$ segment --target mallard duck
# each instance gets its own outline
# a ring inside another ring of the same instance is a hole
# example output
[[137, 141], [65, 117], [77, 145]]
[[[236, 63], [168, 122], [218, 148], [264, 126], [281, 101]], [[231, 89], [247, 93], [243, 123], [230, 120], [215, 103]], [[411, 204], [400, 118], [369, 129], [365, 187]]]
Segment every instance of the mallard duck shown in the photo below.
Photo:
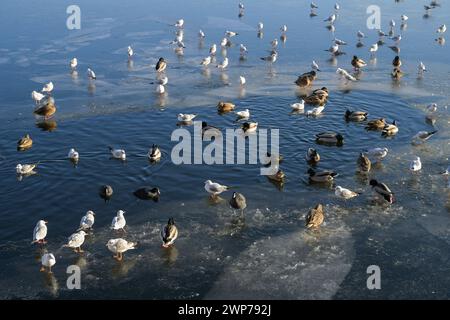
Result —
[[272, 175], [269, 175], [267, 176], [269, 180], [280, 183], [280, 182], [284, 182], [285, 174], [281, 169], [278, 169], [276, 173]]
[[340, 133], [330, 132], [321, 132], [323, 133], [316, 134], [316, 140], [318, 143], [331, 144], [335, 144], [339, 145], [343, 144], [344, 138]]
[[395, 120], [391, 123], [393, 124], [386, 124], [382, 131], [382, 134], [387, 136], [391, 136], [397, 134], [399, 129], [398, 128], [396, 122], [396, 120]]
[[305, 159], [306, 159], [307, 162], [313, 164], [317, 164], [320, 160], [320, 156], [318, 152], [313, 148], [308, 148]]
[[355, 55], [352, 60], [351, 63], [352, 66], [357, 70], [361, 69], [363, 67], [367, 66], [367, 63], [363, 60], [359, 58]]
[[110, 199], [112, 197], [113, 193], [113, 188], [109, 185], [104, 185], [100, 187], [99, 192], [100, 197], [104, 199], [105, 201]]
[[220, 101], [217, 106], [218, 111], [221, 112], [228, 112], [234, 110], [235, 106], [236, 105], [230, 102], [226, 102]]
[[32, 147], [33, 141], [28, 133], [26, 136], [21, 138], [17, 143], [17, 148], [21, 150], [27, 149]]
[[137, 248], [136, 247], [137, 243], [135, 242], [128, 241], [124, 239], [120, 238], [116, 238], [118, 239], [110, 239], [107, 243], [106, 245], [109, 250], [116, 254], [112, 257], [119, 261], [123, 260], [123, 253], [129, 250]]
[[394, 68], [391, 74], [392, 78], [396, 80], [400, 79], [404, 74], [400, 69]]
[[46, 119], [47, 119], [54, 115], [56, 111], [56, 107], [52, 100], [48, 100], [47, 101], [44, 105], [40, 106], [39, 106], [34, 110], [34, 114], [45, 117], [43, 118]]
[[242, 210], [240, 211], [242, 212], [247, 207], [246, 200], [245, 196], [239, 193], [233, 192], [232, 198], [231, 198], [229, 202], [231, 207], [234, 209]]
[[312, 105], [324, 105], [327, 101], [328, 95], [320, 94], [314, 94], [314, 93], [304, 98], [305, 103]]
[[369, 158], [362, 153], [360, 153], [360, 154], [357, 161], [358, 169], [359, 172], [362, 173], [367, 173], [370, 171], [371, 167], [371, 162]]
[[155, 67], [155, 70], [158, 72], [162, 72], [166, 69], [167, 65], [166, 60], [165, 62], [164, 58], [160, 57]]
[[163, 227], [160, 234], [161, 235], [162, 243], [163, 241], [162, 245], [165, 249], [172, 245], [177, 238], [178, 236], [178, 230], [176, 226], [173, 218], [169, 218], [167, 225]]
[[306, 222], [305, 224], [307, 228], [316, 228], [318, 227], [323, 223], [324, 219], [324, 215], [323, 208], [322, 204], [318, 204], [312, 209], [311, 209], [306, 217]]
[[340, 198], [347, 200], [355, 197], [359, 195], [359, 193], [353, 191], [342, 187], [340, 186], [336, 186], [335, 191], [335, 195]]
[[393, 59], [392, 64], [394, 68], [395, 69], [393, 70], [398, 69], [401, 67], [402, 63], [399, 56], [397, 56]]
[[159, 188], [155, 187], [153, 188], [145, 186], [146, 187], [142, 187], [133, 192], [134, 195], [138, 198], [142, 200], [153, 200], [154, 202], [158, 202], [160, 197], [160, 192]]
[[389, 203], [392, 204], [394, 201], [394, 195], [393, 193], [386, 184], [378, 182], [377, 180], [373, 179], [371, 179], [369, 183], [374, 191], [375, 192], [385, 200]]
[[326, 87], [321, 87], [323, 88], [316, 89], [311, 93], [314, 95], [323, 95], [327, 97], [328, 99], [329, 93], [328, 88]]
[[244, 133], [249, 133], [253, 132], [257, 130], [258, 124], [257, 122], [244, 122], [241, 127]]
[[380, 118], [378, 119], [372, 120], [367, 122], [366, 127], [367, 130], [381, 130], [385, 127], [386, 123], [384, 118]]
[[310, 181], [315, 182], [332, 182], [337, 175], [338, 175], [336, 172], [332, 171], [327, 171], [317, 172], [311, 168], [306, 172], [308, 172]]
[[85, 252], [81, 249], [81, 245], [84, 243], [86, 234], [83, 230], [81, 230], [77, 232], [72, 234], [68, 239], [68, 243], [62, 246], [65, 247], [71, 248], [77, 253], [81, 253]]
[[161, 156], [161, 151], [158, 145], [153, 144], [149, 151], [147, 155], [151, 162], [152, 161], [156, 161], [160, 160]]
[[348, 121], [354, 121], [358, 122], [359, 121], [363, 121], [367, 119], [368, 112], [358, 111], [351, 111], [347, 109], [345, 113], [345, 119]]
[[310, 71], [299, 76], [295, 82], [295, 84], [301, 87], [310, 86], [316, 78], [316, 72], [314, 71]]

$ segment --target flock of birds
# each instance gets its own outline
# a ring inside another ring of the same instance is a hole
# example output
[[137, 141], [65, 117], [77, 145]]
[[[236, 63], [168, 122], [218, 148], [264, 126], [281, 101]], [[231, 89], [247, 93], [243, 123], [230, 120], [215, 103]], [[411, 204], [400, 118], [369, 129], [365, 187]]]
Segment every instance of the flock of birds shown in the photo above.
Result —
[[[368, 112], [355, 110], [346, 110], [344, 117], [346, 121], [366, 122], [366, 129], [378, 131], [385, 136], [397, 135], [399, 129], [397, 122], [388, 123], [385, 118], [368, 119]], [[322, 87], [305, 94], [301, 101], [290, 105], [294, 112], [304, 112], [306, 104], [313, 107], [306, 111], [306, 116], [319, 116], [324, 109], [330, 93], [327, 87]], [[48, 119], [56, 113], [55, 101], [52, 96], [55, 84], [48, 82], [40, 92], [34, 90], [31, 95], [36, 104], [34, 114]], [[90, 210], [82, 217], [78, 230], [69, 237], [67, 243], [63, 245], [79, 253], [84, 252], [81, 248], [87, 236], [92, 233], [96, 214]], [[304, 159], [311, 165], [308, 171], [310, 183], [332, 183], [338, 174], [333, 171], [317, 171], [313, 168], [322, 159], [315, 148], [308, 148]], [[381, 162], [388, 154], [388, 148], [379, 147], [362, 151], [356, 160], [358, 173], [366, 175], [370, 172], [373, 162]], [[379, 41], [370, 46], [369, 51], [373, 57], [384, 43], [385, 37], [389, 37], [394, 45], [389, 47], [398, 54], [401, 50], [398, 46], [402, 38], [401, 34], [395, 35], [396, 22], [392, 20], [389, 24], [390, 28], [388, 34], [378, 29]], [[395, 201], [393, 191], [384, 183], [371, 178], [369, 184], [374, 192], [376, 200], [389, 205]], [[135, 248], [138, 244], [120, 237], [111, 239], [105, 245], [113, 253], [116, 260], [122, 260], [124, 252]], [[364, 60], [355, 55], [351, 61], [354, 73], [338, 67], [336, 72], [344, 81], [358, 81], [358, 76], [367, 64]], [[295, 82], [298, 87], [308, 89], [312, 87], [321, 70], [317, 62], [312, 60], [311, 71], [301, 74]], [[162, 246], [167, 248], [173, 245], [178, 236], [178, 230], [172, 217], [161, 229]], [[161, 56], [155, 66], [157, 77], [156, 94], [164, 94], [168, 79], [165, 72], [168, 67], [167, 61]], [[318, 228], [324, 221], [323, 204], [319, 204], [306, 215], [306, 228]], [[316, 143], [339, 146], [344, 143], [344, 136], [335, 131], [317, 133]], [[258, 123], [248, 121], [251, 112], [247, 109], [235, 112], [239, 120], [245, 120], [241, 127], [244, 135], [257, 131]], [[34, 228], [32, 244], [45, 244], [47, 235], [47, 221], [39, 220]], [[175, 49], [179, 54], [185, 48], [184, 39], [184, 20], [180, 19], [173, 25], [176, 29], [176, 38], [170, 43], [175, 45]], [[140, 199], [158, 201], [160, 196], [160, 189], [145, 186], [135, 191], [134, 195]], [[207, 179], [204, 183], [204, 188], [213, 199], [232, 188]], [[280, 155], [272, 155], [266, 154], [276, 165], [276, 173], [267, 177], [278, 184], [284, 182], [285, 174], [279, 167], [284, 158]], [[111, 224], [111, 230], [125, 234], [125, 211], [119, 209]], [[232, 208], [243, 212], [247, 205], [245, 195], [234, 191], [229, 203]], [[360, 193], [338, 185], [334, 189], [335, 195], [339, 198], [347, 200], [357, 197]], [[269, 55], [260, 59], [272, 64], [276, 62], [278, 57], [278, 38], [270, 42], [271, 49]], [[17, 164], [16, 171], [19, 176], [34, 175], [37, 164]], [[421, 131], [412, 137], [412, 144], [423, 144], [438, 131]], [[42, 270], [50, 270], [56, 262], [54, 254], [45, 251], [41, 258]], [[209, 55], [201, 60], [200, 65], [205, 68], [215, 61], [218, 46], [214, 43], [209, 50]], [[339, 47], [346, 45], [345, 41], [335, 38], [327, 51], [334, 57], [343, 54]], [[324, 20], [330, 30], [335, 31], [335, 22], [339, 16], [340, 4], [335, 4], [333, 13]], [[402, 61], [397, 54], [392, 62], [393, 69], [391, 75], [397, 81], [403, 74], [401, 69]], [[235, 103], [227, 101], [220, 101], [217, 106], [218, 113], [224, 113], [235, 111]], [[223, 49], [231, 46], [231, 38], [238, 36], [238, 32], [226, 30], [220, 45]], [[151, 161], [160, 161], [162, 154], [159, 146], [153, 145], [146, 154]], [[109, 185], [100, 186], [99, 195], [106, 201], [113, 197], [113, 188]], [[220, 133], [220, 129], [202, 121], [202, 136]], [[31, 148], [33, 143], [32, 139], [28, 134], [18, 141], [18, 149], [23, 150]], [[126, 150], [108, 147], [112, 158], [126, 160]], [[197, 115], [180, 113], [177, 118], [181, 123], [190, 124]], [[418, 171], [422, 169], [421, 158], [416, 157], [410, 161], [410, 171]], [[79, 161], [80, 154], [72, 147], [68, 154], [68, 158], [75, 163]], [[430, 120], [439, 107], [434, 103], [427, 107], [427, 116]], [[228, 69], [229, 61], [225, 54], [222, 62], [215, 65], [220, 70]], [[366, 37], [363, 32], [357, 31], [357, 47], [363, 46], [362, 40]], [[440, 6], [437, 1], [433, 1], [425, 7], [426, 13]], [[97, 77], [93, 69], [87, 68], [88, 81], [95, 81]], [[78, 64], [77, 58], [72, 58], [69, 63], [72, 72], [76, 72]], [[423, 62], [419, 62], [417, 74], [421, 77], [427, 69]], [[444, 41], [442, 35], [447, 31], [444, 23], [436, 31], [440, 36], [439, 41]], [[316, 16], [318, 7], [315, 3], [310, 3], [310, 16]], [[239, 47], [241, 58], [245, 59], [248, 51], [243, 43]], [[283, 25], [280, 29], [281, 33], [280, 40], [286, 41], [287, 26]], [[263, 33], [264, 24], [260, 21], [257, 25], [258, 37]], [[129, 45], [127, 49], [128, 58], [132, 59], [135, 50]], [[245, 6], [239, 3], [239, 17], [244, 16]], [[239, 78], [239, 84], [245, 87], [246, 79], [242, 74]], [[401, 15], [402, 29], [409, 17]], [[198, 35], [200, 39], [205, 39], [205, 33], [200, 29]], [[450, 167], [444, 173], [449, 175]]]

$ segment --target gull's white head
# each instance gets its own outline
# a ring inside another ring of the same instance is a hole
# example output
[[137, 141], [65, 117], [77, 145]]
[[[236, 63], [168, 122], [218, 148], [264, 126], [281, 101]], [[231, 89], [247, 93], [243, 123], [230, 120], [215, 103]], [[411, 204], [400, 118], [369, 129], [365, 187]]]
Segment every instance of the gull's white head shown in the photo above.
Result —
[[123, 217], [123, 216], [125, 212], [126, 211], [120, 210], [118, 210], [117, 215], [117, 217]]
[[211, 184], [213, 182], [211, 180], [207, 180], [203, 183], [207, 184]]
[[82, 230], [78, 232], [79, 234], [85, 236], [86, 234], [86, 232]]
[[93, 215], [91, 216], [95, 216], [95, 213], [91, 210], [90, 210], [86, 212], [87, 217], [88, 216]]

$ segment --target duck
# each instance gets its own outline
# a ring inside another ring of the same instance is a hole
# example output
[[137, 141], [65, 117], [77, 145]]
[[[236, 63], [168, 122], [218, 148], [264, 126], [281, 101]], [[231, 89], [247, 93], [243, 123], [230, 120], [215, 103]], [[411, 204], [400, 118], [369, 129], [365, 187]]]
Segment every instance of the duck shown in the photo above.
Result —
[[160, 160], [161, 156], [161, 151], [158, 145], [153, 144], [151, 148], [149, 150], [147, 155], [150, 161], [156, 161]]
[[371, 168], [371, 163], [370, 159], [361, 152], [357, 160], [358, 172], [364, 174], [369, 172]]
[[307, 162], [311, 164], [317, 164], [320, 160], [320, 156], [316, 149], [312, 148], [308, 148], [305, 159], [306, 159]]
[[[283, 156], [280, 154], [276, 155], [274, 155], [275, 159], [275, 163], [278, 164], [282, 162], [283, 160]], [[269, 151], [268, 153], [267, 151], [266, 156], [267, 157], [269, 162], [267, 163], [269, 164], [271, 163], [272, 155]]]
[[305, 103], [312, 105], [324, 105], [327, 101], [328, 95], [311, 93], [312, 94], [304, 98]]
[[19, 150], [23, 150], [28, 149], [32, 147], [33, 141], [29, 134], [26, 134], [25, 136], [20, 139], [17, 143], [17, 147]]
[[142, 187], [133, 192], [134, 195], [138, 198], [142, 200], [153, 200], [154, 202], [158, 202], [160, 197], [160, 192], [159, 188], [155, 187], [153, 188], [145, 186], [146, 187]]
[[386, 123], [385, 118], [378, 118], [380, 119], [376, 119], [368, 121], [366, 125], [366, 129], [369, 130], [382, 130], [386, 125]]
[[399, 130], [397, 126], [396, 120], [395, 120], [391, 123], [393, 124], [386, 124], [382, 131], [382, 135], [391, 136], [392, 136], [398, 133], [398, 129]]
[[122, 160], [126, 160], [126, 154], [125, 150], [121, 149], [115, 149], [110, 146], [108, 147], [113, 158]]
[[95, 221], [95, 214], [92, 210], [88, 210], [85, 215], [81, 218], [80, 225], [79, 229], [76, 231], [85, 230], [91, 230]]
[[359, 70], [363, 67], [367, 66], [367, 63], [363, 60], [359, 58], [355, 55], [354, 55], [352, 59], [351, 64], [355, 69], [355, 70]]
[[316, 73], [314, 70], [306, 73], [301, 74], [303, 75], [298, 76], [297, 80], [295, 82], [296, 85], [302, 87], [310, 86], [316, 78]]
[[158, 72], [162, 72], [166, 69], [167, 65], [166, 60], [165, 62], [164, 58], [160, 57], [155, 67], [155, 70]]
[[56, 259], [53, 253], [50, 253], [46, 252], [42, 255], [41, 260], [41, 265], [40, 272], [44, 272], [47, 268], [49, 274], [52, 274], [51, 268], [56, 264]]
[[256, 131], [258, 126], [258, 123], [256, 122], [244, 122], [241, 127], [244, 133], [251, 133]]
[[99, 192], [100, 197], [104, 199], [105, 201], [110, 199], [112, 197], [113, 193], [113, 188], [109, 185], [104, 185], [100, 187]]
[[272, 175], [267, 175], [268, 179], [278, 183], [280, 183], [284, 182], [285, 177], [285, 173], [280, 169], [278, 168], [277, 172], [276, 173]]
[[347, 200], [355, 197], [359, 195], [360, 193], [355, 192], [349, 189], [344, 188], [340, 186], [336, 186], [335, 191], [335, 195], [340, 198]]
[[322, 204], [318, 203], [314, 208], [310, 209], [310, 210], [306, 217], [306, 222], [305, 224], [308, 229], [313, 228], [317, 228], [323, 223], [324, 219], [324, 213]]
[[395, 56], [395, 57], [392, 62], [392, 64], [394, 68], [394, 70], [397, 69], [399, 70], [400, 66], [401, 68], [402, 62], [399, 56]]
[[327, 87], [323, 87], [318, 89], [313, 90], [312, 94], [315, 95], [322, 95], [326, 97], [327, 99], [329, 95], [329, 91]]
[[52, 100], [48, 100], [47, 101], [45, 104], [34, 109], [34, 114], [38, 115], [39, 116], [43, 116], [45, 120], [46, 119], [47, 119], [54, 115], [56, 111], [56, 107]]
[[348, 108], [345, 113], [345, 119], [348, 121], [357, 121], [355, 122], [363, 121], [367, 119], [368, 112], [360, 111], [350, 111]]
[[369, 183], [375, 193], [380, 196], [391, 205], [394, 201], [394, 194], [386, 184], [378, 182], [377, 180], [373, 179], [371, 179]]
[[233, 193], [232, 197], [229, 202], [229, 203], [232, 208], [235, 209], [241, 210], [242, 213], [247, 206], [246, 199], [244, 195], [240, 193], [234, 192]]
[[404, 74], [400, 69], [394, 68], [391, 74], [392, 78], [396, 80], [398, 80], [402, 77], [403, 77]]
[[333, 144], [342, 145], [344, 140], [344, 138], [340, 133], [330, 132], [321, 132], [323, 133], [316, 134], [316, 141], [319, 143], [329, 144]]
[[223, 112], [228, 112], [234, 110], [235, 106], [236, 105], [231, 102], [228, 102], [220, 101], [217, 106], [218, 111], [222, 113]]
[[77, 253], [81, 253], [85, 252], [81, 249], [81, 247], [85, 240], [86, 232], [82, 230], [72, 234], [68, 239], [68, 240], [67, 244], [64, 244], [63, 247], [66, 247], [71, 248]]
[[339, 175], [335, 172], [326, 170], [326, 171], [317, 172], [311, 168], [309, 168], [307, 172], [308, 172], [310, 181], [313, 182], [325, 183], [332, 182], [337, 175]]
[[206, 133], [208, 136], [213, 135], [213, 136], [217, 136], [221, 135], [221, 133], [220, 129], [214, 126], [210, 125], [207, 122], [203, 121], [202, 122], [202, 137], [203, 139]]
[[162, 241], [162, 245], [165, 249], [173, 245], [178, 236], [178, 229], [176, 226], [173, 218], [169, 218], [167, 225], [163, 227], [160, 234], [161, 236]]
[[114, 239], [109, 239], [106, 245], [109, 251], [116, 254], [112, 257], [118, 261], [122, 261], [123, 257], [123, 253], [129, 250], [135, 249], [137, 245], [137, 242], [134, 242], [128, 241], [122, 238], [118, 238]]

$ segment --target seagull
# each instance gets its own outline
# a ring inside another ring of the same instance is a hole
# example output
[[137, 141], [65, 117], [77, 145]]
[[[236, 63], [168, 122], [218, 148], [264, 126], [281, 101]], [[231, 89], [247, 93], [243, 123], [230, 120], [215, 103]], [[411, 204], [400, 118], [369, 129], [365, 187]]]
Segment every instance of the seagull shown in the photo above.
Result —
[[132, 46], [128, 46], [127, 50], [128, 54], [128, 57], [131, 58], [133, 56], [134, 52], [132, 48], [130, 47]]
[[236, 115], [240, 118], [249, 118], [250, 116], [250, 114], [249, 109], [244, 109], [246, 110], [236, 112]]
[[409, 169], [412, 171], [420, 171], [422, 167], [422, 165], [420, 157], [415, 157], [410, 163]]
[[177, 238], [178, 236], [178, 230], [176, 226], [173, 218], [169, 218], [167, 225], [163, 227], [160, 234], [162, 242], [162, 247], [167, 248], [171, 246]]
[[397, 44], [401, 41], [402, 37], [401, 35], [399, 35], [389, 38], [392, 40]]
[[216, 44], [213, 44], [210, 48], [209, 52], [211, 56], [215, 55], [217, 50], [217, 48]]
[[77, 66], [78, 64], [77, 58], [74, 58], [70, 60], [70, 66], [73, 71]]
[[436, 133], [437, 133], [437, 130], [433, 131], [429, 131], [431, 132], [425, 131], [420, 131], [415, 135], [414, 135], [412, 139], [412, 143], [418, 145], [416, 144], [421, 144], [423, 143]]
[[240, 55], [242, 56], [246, 54], [247, 52], [247, 48], [242, 44], [240, 44]]
[[225, 35], [229, 38], [233, 37], [239, 34], [239, 33], [227, 30], [226, 32], [225, 30]]
[[205, 38], [205, 33], [200, 29], [198, 33], [200, 39], [201, 37], [201, 39]]
[[45, 84], [42, 90], [41, 91], [41, 92], [50, 94], [53, 91], [54, 87], [53, 83], [52, 82], [48, 82], [50, 83]]
[[221, 44], [221, 47], [225, 48], [226, 46], [230, 46], [230, 41], [229, 39], [225, 37], [226, 38], [223, 38], [220, 44]]
[[218, 184], [220, 183], [213, 182], [210, 180], [206, 180], [205, 183], [204, 187], [206, 191], [212, 195], [213, 197], [216, 196], [229, 189], [229, 187], [224, 185]]
[[203, 66], [208, 66], [211, 62], [211, 56], [209, 56], [204, 58], [203, 58], [201, 63], [199, 64]]
[[377, 180], [373, 179], [371, 179], [369, 183], [372, 187], [373, 191], [378, 195], [382, 197], [386, 201], [391, 204], [394, 202], [394, 198], [393, 193], [386, 184], [378, 182]]
[[336, 19], [336, 14], [333, 14], [331, 15], [323, 21], [328, 22], [330, 22], [328, 23], [333, 24]]
[[335, 191], [335, 195], [340, 198], [347, 200], [355, 197], [359, 195], [359, 193], [358, 193], [342, 187], [340, 186], [336, 186]]
[[118, 209], [117, 214], [113, 219], [111, 225], [111, 229], [116, 230], [121, 230], [125, 232], [124, 228], [126, 224], [126, 219], [125, 221], [124, 215], [125, 211], [121, 210], [119, 210]]
[[305, 110], [304, 109], [304, 100], [300, 100], [302, 101], [297, 103], [291, 104], [291, 108], [295, 111]]
[[320, 71], [319, 66], [316, 62], [316, 61], [313, 60], [311, 66], [312, 69], [316, 71]]
[[165, 92], [165, 88], [164, 85], [160, 84], [158, 84], [155, 89], [155, 92], [158, 94], [162, 94]]
[[73, 148], [72, 147], [69, 151], [68, 156], [69, 159], [73, 161], [78, 161], [79, 159], [79, 153]]
[[389, 24], [391, 28], [394, 28], [396, 24], [394, 20], [391, 20]]
[[53, 266], [56, 264], [56, 259], [53, 253], [47, 253], [47, 252], [43, 254], [41, 258], [41, 266], [40, 271], [43, 272], [48, 268], [48, 273], [50, 274], [52, 273], [51, 268]]
[[178, 28], [182, 28], [184, 24], [184, 20], [182, 19], [180, 19], [173, 25]]
[[239, 78], [239, 82], [241, 86], [244, 86], [246, 82], [246, 78], [244, 76], [240, 76]]
[[364, 151], [364, 154], [372, 158], [374, 158], [378, 161], [380, 161], [386, 157], [388, 153], [388, 148], [382, 148], [379, 147], [370, 149]]
[[85, 230], [92, 229], [92, 227], [95, 221], [95, 214], [93, 211], [89, 210], [90, 211], [87, 211], [85, 215], [81, 218], [80, 225], [79, 229], [77, 231], [81, 230]]
[[324, 51], [327, 51], [334, 55], [337, 53], [338, 53], [339, 47], [339, 45], [335, 43], [327, 50]]
[[123, 260], [123, 253], [129, 250], [137, 248], [136, 247], [137, 243], [135, 242], [130, 242], [126, 240], [121, 238], [116, 238], [118, 239], [111, 239], [106, 243], [107, 249], [116, 254], [112, 257], [119, 261]]
[[239, 9], [243, 10], [244, 8], [244, 4], [243, 3], [239, 3], [238, 6]]
[[87, 74], [88, 78], [92, 80], [96, 80], [96, 76], [95, 72], [92, 69], [88, 68], [87, 70]]
[[280, 29], [282, 32], [283, 33], [287, 32], [287, 26], [286, 25], [282, 25], [284, 26], [280, 27]]
[[165, 86], [168, 82], [168, 77], [166, 76], [164, 76], [160, 78], [158, 82], [159, 84]]
[[349, 81], [357, 81], [357, 79], [353, 76], [350, 74], [345, 70], [341, 68], [337, 68], [336, 73], [340, 75], [342, 77]]
[[110, 152], [113, 158], [117, 159], [126, 160], [126, 154], [125, 150], [121, 149], [114, 149], [111, 147], [109, 147]]
[[85, 252], [81, 249], [81, 245], [84, 243], [86, 234], [85, 231], [81, 230], [77, 232], [72, 234], [68, 239], [68, 240], [67, 244], [63, 245], [63, 247], [68, 247], [73, 249], [74, 251], [75, 252], [80, 253]]
[[431, 104], [426, 107], [428, 112], [432, 113], [437, 111], [437, 109], [438, 105], [435, 103], [433, 103]]
[[447, 29], [445, 24], [442, 24], [437, 30], [436, 32], [442, 34], [446, 32], [446, 28]]
[[274, 63], [277, 59], [277, 52], [272, 52], [274, 53], [270, 53], [272, 54], [266, 57], [262, 57], [259, 59], [266, 61], [271, 62], [269, 63]]
[[193, 120], [197, 115], [195, 114], [185, 114], [180, 113], [177, 117], [178, 121], [185, 122], [189, 122]]
[[318, 5], [313, 2], [310, 3], [310, 8], [313, 9], [315, 9], [319, 8]]
[[425, 66], [421, 60], [418, 66], [418, 73], [419, 75], [423, 75], [424, 72], [427, 71]]
[[307, 111], [306, 115], [309, 116], [317, 116], [321, 114], [325, 107], [326, 106], [319, 106]]
[[153, 144], [151, 148], [149, 150], [147, 154], [148, 158], [152, 161], [158, 161], [161, 157], [161, 151], [158, 145]]
[[401, 15], [401, 19], [404, 23], [405, 22], [409, 19], [408, 16], [404, 15]]
[[264, 25], [263, 24], [262, 22], [259, 22], [257, 26], [258, 30], [258, 32], [262, 32], [263, 30]]
[[35, 104], [40, 104], [40, 103], [45, 96], [45, 95], [40, 93], [36, 91], [32, 91], [31, 95], [32, 99], [35, 101]]
[[223, 64], [218, 64], [216, 67], [222, 70], [226, 69], [229, 63], [228, 59], [229, 58], [225, 57], [222, 63]]
[[278, 45], [278, 41], [279, 40], [275, 39], [271, 41], [271, 45], [273, 49], [274, 48], [275, 49]]
[[338, 3], [335, 3], [334, 8], [336, 11], [340, 10], [340, 7]]
[[333, 38], [335, 39], [333, 40], [335, 44], [340, 45], [347, 45], [347, 42], [344, 41], [337, 38]]
[[39, 220], [36, 225], [33, 231], [33, 241], [31, 242], [32, 244], [35, 243], [45, 244], [46, 243], [45, 238], [47, 234], [47, 225], [46, 227], [47, 221], [41, 220]]
[[17, 164], [16, 169], [16, 173], [20, 175], [25, 175], [34, 173], [34, 171], [32, 171], [36, 168], [37, 164], [27, 164], [21, 165], [23, 164]]
[[370, 49], [369, 47], [369, 52], [372, 54], [376, 54], [374, 53], [378, 51], [378, 43], [374, 43], [376, 44], [371, 45]]

